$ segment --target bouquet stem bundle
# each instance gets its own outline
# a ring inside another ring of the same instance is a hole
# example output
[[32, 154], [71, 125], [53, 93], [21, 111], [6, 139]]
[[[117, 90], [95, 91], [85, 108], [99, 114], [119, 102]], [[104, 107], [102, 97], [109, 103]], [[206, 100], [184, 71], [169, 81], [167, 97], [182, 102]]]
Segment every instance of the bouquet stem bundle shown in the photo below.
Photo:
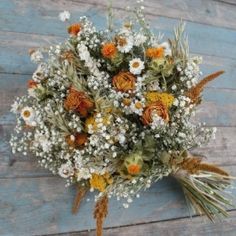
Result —
[[231, 182], [234, 178], [225, 171], [217, 166], [205, 163], [201, 163], [201, 160], [198, 158], [192, 157], [194, 158], [189, 158], [183, 162], [178, 170], [174, 174], [174, 176], [181, 185], [185, 196], [187, 200], [195, 214], [203, 215], [204, 214], [213, 222], [218, 218], [224, 217], [228, 216], [226, 209], [233, 206], [233, 202], [226, 197], [227, 193], [225, 192], [226, 188], [230, 186]]

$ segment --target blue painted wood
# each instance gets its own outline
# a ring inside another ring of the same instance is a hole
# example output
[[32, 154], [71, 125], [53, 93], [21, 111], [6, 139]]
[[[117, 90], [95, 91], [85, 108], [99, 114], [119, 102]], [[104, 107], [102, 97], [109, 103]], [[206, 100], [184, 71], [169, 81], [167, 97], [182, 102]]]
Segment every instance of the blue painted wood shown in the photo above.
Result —
[[[172, 221], [167, 221], [153, 222], [148, 224], [144, 224], [107, 229], [104, 233], [105, 236], [134, 236], [132, 235], [139, 236], [149, 235], [160, 236], [166, 235], [197, 236], [221, 236], [225, 235], [230, 236], [235, 236], [235, 232], [236, 212], [232, 211], [233, 212], [229, 212], [230, 217], [214, 224], [210, 222], [207, 222], [205, 218], [201, 217], [188, 218], [171, 220]], [[95, 236], [94, 232], [84, 232], [79, 234], [81, 236]], [[63, 234], [63, 236], [78, 236], [79, 233], [72, 233], [70, 234]]]
[[[63, 23], [58, 20], [58, 16], [59, 8], [55, 7], [51, 7], [46, 4], [41, 5], [31, 1], [25, 1], [4, 0], [0, 1], [2, 12], [0, 20], [1, 30], [4, 31], [11, 31], [25, 33], [32, 33], [48, 35], [66, 36], [66, 31]], [[236, 58], [236, 49], [234, 46], [236, 39], [236, 31], [234, 30], [228, 29], [196, 23], [190, 22], [187, 25], [187, 34], [189, 35], [191, 50], [193, 53], [197, 53], [230, 58]], [[106, 27], [106, 18], [104, 15], [104, 8], [100, 9], [99, 6], [95, 9], [87, 7], [83, 7], [83, 3], [81, 6], [72, 10], [72, 21], [78, 21], [79, 16], [86, 15], [93, 20], [98, 28], [103, 29]], [[164, 33], [168, 37], [172, 36], [173, 27], [178, 24], [179, 20], [163, 17], [150, 16], [151, 24], [155, 31], [159, 30]], [[63, 10], [67, 7], [63, 6]], [[120, 22], [120, 20], [116, 22]]]
[[[64, 189], [63, 180], [56, 178], [27, 178], [27, 180], [19, 178], [17, 179], [10, 179], [0, 180], [1, 184], [0, 193], [1, 214], [0, 221], [0, 235], [36, 235], [54, 233], [60, 232], [77, 231], [94, 228], [95, 226], [92, 214], [94, 204], [92, 201], [92, 194], [89, 194], [90, 202], [83, 201], [79, 214], [75, 216], [71, 214], [70, 209], [74, 194], [74, 190], [71, 188]], [[180, 217], [190, 216], [182, 193], [178, 185], [174, 180], [169, 178], [159, 182], [148, 191], [143, 193], [139, 199], [135, 199], [135, 203], [131, 205], [129, 209], [124, 209], [122, 205], [117, 203], [115, 199], [111, 199], [110, 204], [109, 214], [105, 222], [105, 227], [112, 227], [121, 225], [125, 225], [172, 219]]]

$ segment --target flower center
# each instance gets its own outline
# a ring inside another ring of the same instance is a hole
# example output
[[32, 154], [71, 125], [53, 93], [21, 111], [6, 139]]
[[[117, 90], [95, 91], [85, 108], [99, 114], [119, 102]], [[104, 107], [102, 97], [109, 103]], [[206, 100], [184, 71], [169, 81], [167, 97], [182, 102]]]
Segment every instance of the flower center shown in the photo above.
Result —
[[30, 117], [30, 111], [27, 110], [23, 112], [23, 116], [27, 118]]
[[141, 102], [137, 102], [136, 101], [135, 106], [137, 109], [141, 109], [142, 107], [142, 103]]
[[132, 65], [133, 68], [138, 68], [139, 66], [139, 62], [134, 62]]
[[141, 169], [139, 165], [135, 164], [131, 164], [128, 168], [128, 173], [131, 174], [136, 174], [140, 173]]

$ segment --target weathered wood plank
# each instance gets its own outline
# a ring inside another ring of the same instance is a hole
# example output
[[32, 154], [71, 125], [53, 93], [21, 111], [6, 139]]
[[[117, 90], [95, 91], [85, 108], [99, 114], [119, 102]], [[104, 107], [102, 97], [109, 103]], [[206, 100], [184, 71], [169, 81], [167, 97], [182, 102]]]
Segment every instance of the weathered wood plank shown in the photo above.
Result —
[[[0, 223], [1, 226], [0, 231], [0, 235], [35, 235], [80, 231], [94, 228], [95, 226], [92, 216], [92, 209], [94, 204], [91, 200], [90, 202], [84, 201], [77, 216], [73, 216], [70, 211], [71, 207], [71, 203], [74, 195], [74, 189], [70, 188], [65, 188], [63, 184], [63, 180], [59, 178], [48, 178], [34, 178], [0, 179], [1, 188], [0, 189], [0, 208], [1, 212]], [[161, 181], [156, 184], [146, 192], [142, 193], [140, 198], [135, 200], [135, 204], [131, 205], [129, 210], [124, 209], [121, 204], [117, 204], [115, 199], [110, 199], [110, 206], [108, 218], [105, 223], [105, 227], [114, 227], [124, 225], [137, 224], [185, 217], [190, 216], [182, 193], [176, 182], [171, 177]], [[235, 168], [231, 170], [236, 175]], [[88, 197], [92, 199], [92, 193]], [[232, 193], [236, 194], [235, 188]]]
[[[145, 13], [148, 15], [161, 16], [173, 18], [182, 19], [188, 21], [195, 22], [228, 28], [236, 28], [236, 23], [231, 21], [236, 17], [234, 13], [236, 9], [235, 2], [234, 0], [223, 1], [207, 0], [202, 1], [190, 0], [176, 0], [173, 5], [173, 0], [162, 0], [158, 1], [152, 0], [144, 1], [143, 5], [145, 6]], [[120, 1], [113, 1], [113, 7], [120, 9], [124, 9], [128, 5], [132, 7], [134, 2], [130, 0], [122, 0]], [[96, 1], [96, 0], [83, 1], [77, 0], [73, 0], [73, 1], [81, 2], [89, 4], [93, 4], [97, 7], [103, 5], [105, 8], [108, 2], [105, 0]], [[229, 5], [224, 3], [231, 3], [234, 2], [234, 5], [229, 7]]]
[[[56, 2], [50, 1], [16, 1], [12, 0], [8, 1], [5, 0], [1, 2], [2, 13], [0, 17], [1, 31], [13, 31], [17, 32], [64, 36], [67, 34], [63, 23], [59, 22], [58, 17], [58, 12], [67, 8], [66, 2], [64, 1]], [[197, 23], [189, 22], [187, 26], [187, 32], [189, 36], [191, 48], [192, 52], [203, 54], [219, 56], [219, 57], [236, 58], [236, 50], [234, 46], [236, 38], [236, 34], [235, 30], [209, 26]], [[78, 17], [85, 14], [93, 20], [98, 28], [104, 28], [106, 25], [106, 18], [104, 15], [104, 7], [99, 5], [94, 8], [94, 5], [84, 5], [78, 2], [72, 2], [72, 5], [68, 3], [68, 8], [72, 10], [72, 21], [78, 20]], [[149, 15], [151, 22], [151, 24], [155, 31], [159, 30], [167, 35], [167, 37], [170, 37], [173, 30], [173, 26], [178, 24], [178, 20], [174, 19]], [[119, 21], [127, 14], [120, 14]], [[33, 21], [31, 20], [32, 16], [35, 17]]]
[[[214, 236], [220, 236], [224, 235], [231, 236], [235, 236], [236, 226], [235, 224], [236, 220], [236, 211], [232, 211], [229, 213], [230, 217], [226, 219], [221, 222], [215, 223], [215, 224], [208, 221], [204, 218], [200, 217], [177, 219], [169, 221], [154, 222], [152, 223], [121, 227], [109, 229], [104, 229], [104, 236], [141, 236], [145, 235], [150, 236], [150, 235], [161, 236], [165, 235], [172, 236], [176, 235], [187, 236], [207, 236], [205, 235]], [[60, 234], [60, 236], [96, 236], [95, 231], [87, 232], [74, 232], [70, 233]], [[53, 234], [52, 236], [57, 236]]]
[[234, 90], [226, 89], [206, 88], [203, 93], [203, 100], [202, 104], [198, 106], [197, 112], [196, 115], [195, 120], [200, 122], [204, 122], [208, 125], [219, 126], [235, 126], [236, 124], [235, 115], [231, 116], [231, 113], [234, 113], [235, 107], [235, 99], [236, 99]]
[[[183, 19], [189, 21], [218, 26], [235, 29], [236, 27], [235, 19], [236, 19], [234, 12], [235, 12], [236, 6], [234, 5], [229, 6], [225, 1], [220, 1], [206, 0], [202, 1], [188, 0], [179, 0], [175, 1], [175, 5], [171, 0], [162, 0], [160, 1], [150, 0], [144, 2], [145, 9], [146, 15], [161, 16], [172, 18]], [[32, 8], [40, 9], [40, 13], [45, 19], [47, 14], [42, 14], [48, 11], [49, 12], [56, 11], [54, 10], [61, 11], [67, 9], [73, 12], [76, 10], [83, 12], [95, 7], [100, 10], [105, 11], [107, 7], [107, 0], [102, 0], [98, 1], [94, 0], [85, 1], [77, 0], [58, 1], [56, 2], [52, 0], [28, 1], [21, 2], [16, 0], [9, 1], [5, 1], [9, 4], [2, 4], [1, 9], [9, 11], [17, 9], [21, 11], [17, 14], [21, 16], [24, 14], [31, 14], [31, 12], [27, 12], [28, 5]], [[130, 0], [126, 1], [122, 0], [120, 1], [113, 1], [113, 5], [116, 11], [123, 9], [128, 5], [132, 7], [134, 3]], [[227, 0], [230, 1], [235, 1], [233, 0]]]
[[58, 43], [65, 39], [61, 37], [50, 36], [42, 35], [38, 35], [30, 34], [30, 35], [19, 33], [12, 33], [7, 32], [5, 33], [1, 32], [0, 35], [0, 72], [13, 73], [24, 73], [22, 74], [32, 73], [35, 68], [35, 64], [30, 61], [30, 57], [28, 53], [29, 49], [33, 48], [44, 47], [48, 47], [54, 43]]

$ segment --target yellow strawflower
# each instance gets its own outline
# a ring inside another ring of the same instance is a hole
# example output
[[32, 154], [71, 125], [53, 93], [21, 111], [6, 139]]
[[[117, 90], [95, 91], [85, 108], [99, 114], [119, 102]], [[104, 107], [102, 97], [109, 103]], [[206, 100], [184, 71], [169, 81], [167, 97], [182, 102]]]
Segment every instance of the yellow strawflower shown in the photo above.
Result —
[[104, 192], [106, 188], [107, 185], [111, 184], [113, 180], [112, 179], [112, 178], [109, 173], [105, 173], [104, 175], [100, 175], [95, 173], [93, 175], [92, 173], [92, 178], [90, 178], [90, 186], [95, 189], [99, 190], [100, 192]]
[[172, 106], [174, 100], [174, 96], [172, 94], [168, 93], [152, 91], [153, 92], [147, 92], [145, 97], [146, 97], [147, 102], [148, 104], [151, 103], [155, 102], [160, 101], [167, 107], [168, 107], [168, 108]]

